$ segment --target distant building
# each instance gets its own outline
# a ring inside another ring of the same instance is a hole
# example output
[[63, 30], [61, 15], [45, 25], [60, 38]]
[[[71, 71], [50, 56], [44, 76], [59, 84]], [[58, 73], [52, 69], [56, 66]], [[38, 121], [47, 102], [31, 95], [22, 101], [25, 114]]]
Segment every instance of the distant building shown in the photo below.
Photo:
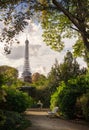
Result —
[[25, 45], [25, 54], [24, 67], [23, 71], [22, 76], [23, 81], [30, 83], [32, 83], [32, 76], [30, 68], [29, 59], [29, 42], [26, 38]]

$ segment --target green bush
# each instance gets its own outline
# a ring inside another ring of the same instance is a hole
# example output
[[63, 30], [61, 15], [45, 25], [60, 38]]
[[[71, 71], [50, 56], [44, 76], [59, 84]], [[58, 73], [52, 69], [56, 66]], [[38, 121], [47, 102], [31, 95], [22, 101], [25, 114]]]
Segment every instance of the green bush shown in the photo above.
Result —
[[31, 125], [31, 122], [25, 119], [25, 117], [20, 114], [16, 112], [4, 111], [4, 114], [6, 118], [4, 124], [2, 125], [0, 125], [0, 130], [23, 130], [27, 127]]
[[4, 123], [6, 118], [2, 110], [0, 110], [0, 125], [1, 127]]
[[87, 93], [83, 95], [80, 99], [80, 100], [82, 107], [83, 115], [88, 122], [89, 120], [89, 92], [87, 92]]
[[[76, 110], [76, 105], [77, 99], [83, 95], [84, 93], [85, 95], [88, 89], [89, 91], [89, 76], [80, 76], [75, 79], [73, 79], [69, 80], [67, 84], [66, 85], [63, 81], [61, 84], [57, 89], [55, 93], [51, 96], [51, 108], [56, 107], [54, 106], [58, 106], [60, 111], [60, 114], [67, 118], [71, 119], [75, 117], [77, 115]], [[83, 113], [85, 114], [86, 111], [86, 115], [89, 116], [88, 114], [89, 108], [88, 110], [89, 106], [88, 108], [87, 105], [83, 105]], [[88, 100], [89, 102], [89, 98], [87, 95], [87, 99], [86, 104], [88, 103], [88, 107], [89, 105]], [[86, 118], [88, 118], [87, 116]]]
[[50, 104], [52, 105], [50, 105], [51, 111], [55, 106], [59, 106], [59, 97], [58, 97], [60, 93], [66, 86], [64, 82], [61, 82], [61, 84], [57, 89], [51, 96]]
[[59, 108], [59, 112], [61, 113], [58, 113], [66, 118], [70, 118], [68, 119], [74, 118], [75, 114], [75, 108], [76, 96], [76, 92], [69, 89], [67, 87], [63, 82], [61, 85], [61, 86], [58, 87], [56, 92], [52, 95], [51, 100], [51, 108], [55, 107], [53, 106], [58, 106]]
[[76, 98], [76, 94], [77, 96], [76, 92], [69, 90], [65, 90], [63, 91], [62, 91], [58, 97], [59, 97], [59, 102], [58, 100], [59, 104], [61, 113], [62, 111], [63, 116], [69, 119], [71, 119], [75, 117], [75, 108]]
[[6, 102], [1, 102], [0, 104], [2, 107], [2, 109], [5, 109], [9, 111], [24, 112], [27, 108], [31, 107], [32, 103], [32, 98], [31, 97], [26, 94], [28, 93], [24, 93], [21, 91], [17, 90], [14, 88], [5, 88], [7, 94], [6, 97]]

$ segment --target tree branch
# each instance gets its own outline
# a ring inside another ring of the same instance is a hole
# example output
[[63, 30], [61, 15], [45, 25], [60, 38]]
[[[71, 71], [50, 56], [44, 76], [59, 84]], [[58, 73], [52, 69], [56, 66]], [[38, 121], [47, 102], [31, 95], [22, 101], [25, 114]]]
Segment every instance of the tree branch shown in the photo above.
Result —
[[[56, 0], [52, 0], [53, 4], [57, 7], [58, 10], [62, 11], [65, 15], [66, 16], [67, 16], [70, 21], [77, 27], [80, 32], [81, 35], [85, 45], [88, 50], [89, 50], [89, 41], [87, 40], [89, 40], [88, 36], [89, 38], [89, 34], [86, 32], [86, 28], [84, 22], [85, 19], [82, 18], [82, 20], [83, 21], [80, 21], [73, 16], [72, 15], [68, 10], [63, 7], [61, 3]], [[83, 17], [84, 14], [82, 14], [82, 17]], [[82, 3], [77, 3], [80, 4]], [[80, 6], [80, 5], [79, 4], [79, 6]], [[81, 16], [81, 13], [80, 14]]]
[[69, 27], [78, 32], [80, 32], [80, 30], [78, 30], [78, 29], [71, 26]]
[[71, 13], [63, 7], [61, 3], [56, 1], [57, 0], [52, 0], [53, 4], [57, 7], [57, 9], [63, 12], [69, 19], [80, 31], [81, 29], [77, 19], [74, 17], [73, 17]]

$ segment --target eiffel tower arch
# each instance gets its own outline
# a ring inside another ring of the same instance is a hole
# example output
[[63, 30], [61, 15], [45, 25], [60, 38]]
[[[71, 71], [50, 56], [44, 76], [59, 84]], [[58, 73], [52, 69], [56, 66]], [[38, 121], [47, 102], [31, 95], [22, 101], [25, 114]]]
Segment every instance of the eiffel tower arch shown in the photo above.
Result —
[[24, 67], [22, 75], [23, 81], [27, 82], [32, 83], [32, 76], [30, 68], [29, 57], [29, 42], [26, 38], [25, 45], [25, 54], [24, 63]]

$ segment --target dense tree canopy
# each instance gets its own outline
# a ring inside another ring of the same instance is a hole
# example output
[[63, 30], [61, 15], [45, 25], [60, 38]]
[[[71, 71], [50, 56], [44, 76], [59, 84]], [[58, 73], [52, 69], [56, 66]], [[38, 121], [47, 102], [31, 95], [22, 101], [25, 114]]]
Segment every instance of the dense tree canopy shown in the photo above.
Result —
[[89, 75], [85, 74], [69, 80], [67, 84], [66, 84], [63, 82], [62, 81], [60, 85], [52, 95], [51, 98], [51, 108], [54, 108], [54, 106], [59, 106], [59, 114], [64, 116], [64, 117], [72, 119], [72, 118], [79, 117], [79, 115], [83, 115], [81, 116], [84, 117], [88, 120], [89, 120], [89, 106], [88, 108], [89, 104], [89, 82], [88, 78], [89, 80]]
[[[43, 30], [44, 30], [43, 34], [44, 40], [48, 45], [51, 45], [51, 47], [57, 50], [59, 50], [63, 49], [63, 43], [62, 38], [67, 37], [77, 36], [77, 40], [76, 44], [80, 42], [78, 41], [81, 41], [79, 45], [82, 46], [82, 44], [84, 45], [89, 49], [89, 5], [89, 0], [65, 0], [25, 0], [18, 0], [14, 1], [10, 0], [4, 0], [0, 1], [0, 13], [1, 15], [0, 20], [2, 24], [3, 22], [4, 27], [2, 27], [3, 31], [2, 30], [1, 41], [4, 40], [9, 43], [12, 44], [13, 42], [13, 38], [17, 38], [16, 37], [16, 34], [17, 36], [19, 32], [24, 30], [24, 28], [27, 24], [26, 19], [32, 19], [34, 22], [34, 18], [37, 18], [38, 22], [41, 22]], [[5, 46], [5, 50], [6, 52], [10, 52], [7, 46]], [[18, 40], [14, 39], [14, 43], [16, 41]]]
[[[43, 33], [44, 41], [54, 49], [59, 51], [63, 49], [64, 45], [62, 39], [66, 37], [72, 38], [70, 37], [76, 36], [77, 40], [75, 45], [74, 46], [75, 52], [73, 53], [80, 55], [82, 54], [85, 58], [86, 61], [89, 61], [88, 54], [89, 55], [85, 50], [84, 45], [85, 44], [88, 49], [89, 43], [88, 44], [89, 30], [89, 23], [88, 25], [89, 17], [88, 18], [89, 10], [88, 8], [89, 4], [89, 0], [84, 1], [84, 0], [39, 0], [14, 0], [16, 1], [10, 0], [3, 0], [1, 1], [0, 2], [0, 15], [1, 13], [0, 22], [2, 31], [1, 32], [1, 41], [4, 41], [4, 39], [6, 43], [10, 43], [8, 44], [11, 45], [16, 41], [17, 43], [18, 41], [16, 38], [20, 31], [24, 31], [24, 29], [28, 24], [29, 23], [25, 20], [29, 19], [33, 21], [37, 21], [41, 23], [43, 29]], [[7, 46], [8, 45], [6, 44], [4, 50], [8, 53], [10, 53], [10, 51]], [[66, 70], [67, 70], [67, 67], [66, 62], [64, 66], [61, 65], [61, 69]], [[54, 70], [52, 72], [56, 74]], [[84, 6], [81, 5], [83, 4]]]
[[2, 76], [1, 80], [3, 80], [3, 84], [11, 85], [11, 84], [15, 82], [18, 77], [18, 70], [12, 67], [3, 65], [4, 66], [0, 66], [0, 75]]
[[67, 84], [68, 80], [73, 79], [71, 78], [76, 78], [76, 77], [81, 75], [86, 74], [87, 70], [86, 68], [80, 68], [80, 67], [76, 59], [75, 59], [70, 51], [67, 51], [66, 55], [65, 55], [63, 63], [59, 64], [57, 60], [56, 61], [54, 65], [52, 66], [51, 70], [48, 75], [48, 86], [51, 94], [52, 93], [53, 93], [60, 84], [62, 80], [63, 81]]

